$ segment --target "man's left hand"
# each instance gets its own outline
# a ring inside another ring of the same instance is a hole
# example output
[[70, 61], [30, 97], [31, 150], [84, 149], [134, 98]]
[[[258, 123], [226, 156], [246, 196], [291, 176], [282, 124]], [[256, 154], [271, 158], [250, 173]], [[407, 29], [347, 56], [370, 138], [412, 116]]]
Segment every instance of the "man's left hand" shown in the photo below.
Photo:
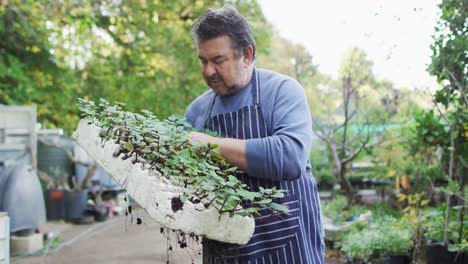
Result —
[[198, 132], [190, 132], [188, 135], [189, 140], [193, 143], [208, 143], [219, 144], [218, 140], [219, 139], [206, 134]]
[[244, 171], [247, 171], [246, 159], [245, 150], [245, 140], [229, 138], [219, 138], [208, 135], [203, 133], [197, 132], [190, 132], [188, 135], [189, 140], [193, 143], [210, 143], [215, 144], [219, 146], [218, 150], [221, 155], [225, 158], [227, 162], [234, 166], [235, 166]]

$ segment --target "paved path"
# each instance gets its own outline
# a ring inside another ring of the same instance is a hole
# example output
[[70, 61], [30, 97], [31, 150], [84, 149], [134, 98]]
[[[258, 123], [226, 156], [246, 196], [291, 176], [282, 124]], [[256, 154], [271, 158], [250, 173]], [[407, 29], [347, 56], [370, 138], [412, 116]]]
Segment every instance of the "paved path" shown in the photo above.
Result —
[[[160, 226], [148, 215], [141, 210], [141, 218], [144, 224], [138, 225], [130, 223], [130, 218], [127, 219], [127, 226], [125, 216], [119, 216], [107, 221], [90, 225], [74, 225], [66, 223], [50, 222], [40, 229], [45, 232], [50, 231], [59, 231], [62, 243], [56, 250], [51, 249], [49, 254], [24, 257], [11, 257], [10, 264], [92, 264], [96, 263], [103, 264], [166, 264], [169, 256], [169, 264], [192, 264], [202, 264], [202, 257], [198, 254], [201, 250], [201, 243], [189, 240], [187, 244], [190, 249], [179, 249], [175, 233], [171, 232], [171, 244], [173, 249], [167, 257], [167, 245], [166, 236], [160, 233]], [[334, 264], [344, 263], [344, 260], [326, 259], [325, 263]]]
[[[55, 230], [61, 229], [62, 245], [60, 249], [53, 253], [41, 256], [18, 257], [11, 258], [10, 262], [13, 264], [53, 264], [57, 263], [90, 264], [94, 263], [107, 264], [122, 263], [147, 264], [163, 264], [167, 263], [167, 246], [166, 236], [160, 233], [160, 226], [145, 213], [141, 213], [142, 225], [130, 224], [130, 218], [127, 219], [127, 225], [125, 226], [126, 219], [125, 216], [119, 216], [105, 222], [89, 225], [79, 225], [59, 224], [54, 227]], [[171, 243], [173, 250], [169, 252], [169, 264], [188, 264], [193, 263], [198, 264], [202, 262], [201, 257], [198, 253], [201, 252], [201, 244], [189, 239], [186, 244], [193, 249], [180, 249], [175, 238], [175, 233], [171, 232]]]

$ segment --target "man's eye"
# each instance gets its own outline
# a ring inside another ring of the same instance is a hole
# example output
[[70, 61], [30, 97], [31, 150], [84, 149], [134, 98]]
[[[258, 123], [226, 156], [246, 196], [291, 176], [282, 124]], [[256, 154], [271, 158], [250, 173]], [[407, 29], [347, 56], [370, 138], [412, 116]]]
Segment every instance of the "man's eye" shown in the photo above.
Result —
[[224, 62], [225, 61], [227, 60], [224, 58], [221, 59], [218, 59], [214, 60], [215, 65], [216, 64], [220, 64]]

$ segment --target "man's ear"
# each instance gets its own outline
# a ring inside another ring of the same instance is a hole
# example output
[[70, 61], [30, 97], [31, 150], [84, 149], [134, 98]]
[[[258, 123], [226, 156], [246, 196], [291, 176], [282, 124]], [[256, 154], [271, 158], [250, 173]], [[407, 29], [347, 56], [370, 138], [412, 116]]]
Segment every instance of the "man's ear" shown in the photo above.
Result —
[[249, 45], [244, 50], [243, 58], [243, 62], [244, 62], [246, 66], [250, 66], [253, 60], [253, 47]]

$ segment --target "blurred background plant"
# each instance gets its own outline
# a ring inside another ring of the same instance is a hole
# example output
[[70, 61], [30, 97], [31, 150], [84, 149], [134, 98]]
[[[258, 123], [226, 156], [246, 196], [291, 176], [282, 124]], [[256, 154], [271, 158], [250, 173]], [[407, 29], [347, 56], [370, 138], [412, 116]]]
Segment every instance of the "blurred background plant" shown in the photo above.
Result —
[[408, 254], [411, 247], [411, 233], [409, 227], [408, 229], [410, 223], [403, 218], [401, 219], [397, 219], [390, 216], [377, 216], [367, 225], [352, 229], [344, 236], [341, 248], [351, 259], [355, 263], [383, 263], [385, 256], [392, 254]]

